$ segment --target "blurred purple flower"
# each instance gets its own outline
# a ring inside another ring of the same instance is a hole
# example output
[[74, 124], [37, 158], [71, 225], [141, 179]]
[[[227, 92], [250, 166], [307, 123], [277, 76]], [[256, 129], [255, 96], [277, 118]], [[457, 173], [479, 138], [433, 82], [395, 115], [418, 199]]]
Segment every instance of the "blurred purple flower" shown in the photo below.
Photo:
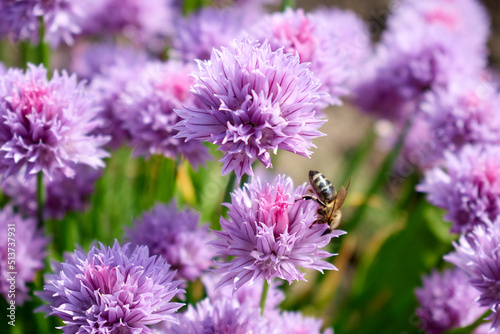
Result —
[[112, 248], [100, 244], [100, 248], [92, 247], [88, 254], [78, 251], [73, 254], [66, 254], [64, 263], [54, 263], [54, 274], [46, 275], [44, 291], [37, 293], [39, 297], [49, 303], [39, 308], [38, 310], [61, 318], [65, 325], [60, 328], [66, 333], [154, 333], [148, 326], [164, 321], [177, 321], [173, 314], [183, 305], [169, 301], [177, 294], [185, 292], [177, 288], [181, 281], [172, 281], [175, 274], [163, 258], [154, 256], [150, 257], [147, 246], [140, 246], [130, 249], [128, 244], [122, 247], [116, 241]]
[[332, 329], [328, 328], [323, 331], [321, 331], [323, 320], [312, 317], [307, 317], [299, 312], [295, 312], [287, 311], [282, 313], [277, 317], [269, 317], [270, 322], [272, 327], [277, 328], [277, 333], [284, 334], [332, 334], [334, 333]]
[[471, 230], [476, 224], [483, 224], [487, 220], [494, 220], [500, 213], [500, 149], [497, 145], [484, 147], [467, 145], [457, 155], [446, 151], [444, 167], [437, 167], [426, 172], [424, 181], [416, 187], [418, 191], [427, 193], [427, 199], [432, 204], [448, 211], [444, 218], [452, 223], [451, 233], [465, 233]]
[[279, 148], [307, 157], [312, 153], [309, 148], [315, 146], [311, 143], [311, 139], [324, 135], [317, 130], [326, 121], [319, 118], [315, 106], [325, 94], [317, 92], [320, 84], [314, 80], [306, 64], [300, 63], [298, 56], [283, 53], [282, 49], [272, 52], [267, 41], [262, 44], [246, 39], [242, 41], [236, 40], [227, 48], [222, 47], [221, 51], [214, 50], [210, 60], [198, 63], [200, 71], [192, 73], [196, 81], [191, 90], [201, 106], [184, 108], [176, 111], [183, 119], [176, 127], [179, 131], [178, 137], [186, 140], [201, 139], [220, 145], [218, 149], [224, 152], [222, 174], [227, 174], [234, 170], [239, 179], [244, 174], [253, 175], [251, 164], [257, 159], [267, 167], [271, 167], [270, 151], [277, 153]]
[[481, 1], [475, 0], [403, 0], [393, 3], [392, 14], [388, 21], [388, 28], [391, 32], [390, 35], [396, 35], [407, 36], [408, 33], [422, 32], [426, 30], [436, 34], [446, 35], [447, 38], [452, 35], [461, 37], [455, 41], [462, 45], [466, 45], [467, 49], [463, 52], [472, 52], [473, 54], [485, 56], [488, 52], [487, 48], [487, 44], [490, 33], [490, 29], [491, 21], [488, 13]]
[[[84, 211], [89, 203], [90, 198], [94, 191], [96, 181], [102, 174], [102, 170], [97, 170], [85, 165], [77, 164], [72, 167], [75, 171], [74, 178], [69, 178], [61, 174], [55, 174], [52, 180], [44, 179], [46, 194], [44, 210], [45, 219], [63, 219], [66, 213], [73, 211]], [[9, 197], [11, 202], [23, 213], [35, 217], [37, 212], [36, 187], [36, 177], [31, 177], [26, 180], [21, 173], [9, 178], [2, 184], [2, 191]]]
[[425, 118], [433, 134], [432, 139], [436, 146], [436, 153], [440, 158], [445, 150], [458, 151], [466, 144], [485, 144], [500, 145], [500, 115], [497, 111], [497, 107], [500, 102], [500, 97], [494, 84], [485, 80], [471, 81], [461, 81], [457, 80], [449, 85], [447, 90], [437, 90], [427, 95], [421, 107]]
[[38, 30], [39, 26], [39, 19], [35, 11], [35, 8], [39, 2], [39, 0], [18, 1], [16, 0], [5, 0], [0, 3], [0, 36], [8, 35], [16, 41], [19, 40], [38, 40], [39, 36]]
[[[16, 305], [22, 305], [24, 301], [30, 299], [27, 284], [34, 281], [36, 272], [44, 268], [44, 260], [46, 253], [46, 248], [49, 241], [42, 232], [37, 230], [35, 219], [24, 219], [19, 215], [13, 212], [12, 207], [6, 206], [0, 212], [0, 227], [1, 231], [0, 236], [0, 292], [6, 299], [10, 300], [10, 296], [14, 291]], [[12, 257], [12, 251], [7, 250], [10, 248], [15, 248], [15, 258]], [[15, 272], [14, 281], [10, 280], [13, 276], [9, 272]], [[15, 286], [15, 291], [10, 290], [12, 282]], [[12, 247], [12, 240], [16, 244]], [[12, 229], [10, 225], [15, 225]], [[14, 258], [15, 263], [11, 262]]]
[[109, 72], [108, 68], [121, 65], [125, 71], [125, 64], [130, 64], [133, 68], [135, 64], [145, 64], [147, 59], [146, 53], [139, 49], [129, 45], [123, 45], [115, 43], [104, 42], [100, 43], [77, 42], [71, 50], [71, 60], [70, 67], [71, 71], [77, 74], [79, 78], [86, 79], [90, 81], [96, 76]]
[[212, 266], [215, 252], [212, 246], [207, 243], [215, 238], [210, 234], [206, 226], [198, 226], [199, 218], [198, 214], [190, 210], [186, 210], [178, 211], [174, 201], [169, 206], [161, 204], [156, 205], [151, 211], [144, 213], [140, 220], [135, 220], [135, 228], [127, 230], [127, 238], [135, 245], [144, 245], [148, 246], [151, 254], [162, 256], [176, 271], [176, 278], [192, 281], [196, 280], [201, 274]]
[[486, 312], [487, 308], [481, 308], [475, 301], [479, 296], [479, 292], [469, 284], [469, 276], [461, 269], [455, 268], [445, 270], [440, 274], [436, 269], [429, 275], [423, 277], [423, 286], [416, 289], [415, 293], [420, 305], [416, 312], [421, 320], [420, 328], [429, 334], [439, 334], [454, 328], [464, 327], [470, 325], [483, 314]]
[[148, 157], [154, 154], [159, 154], [175, 160], [179, 156], [186, 158], [195, 167], [204, 164], [210, 157], [208, 150], [200, 140], [185, 141], [175, 137], [180, 132], [173, 127], [182, 119], [174, 112], [174, 108], [189, 107], [195, 107], [194, 96], [188, 92], [193, 80], [188, 75], [193, 67], [174, 61], [164, 62], [153, 62], [147, 64], [134, 81], [129, 83], [119, 97], [117, 114], [123, 123], [123, 127], [128, 133], [130, 137], [130, 145], [134, 147], [134, 155]]
[[[324, 86], [331, 87], [335, 93], [335, 87], [344, 87], [336, 94], [339, 94], [346, 89], [350, 91], [357, 77], [363, 74], [361, 70], [363, 64], [373, 52], [371, 42], [370, 32], [366, 23], [354, 12], [350, 10], [344, 10], [333, 7], [320, 7], [307, 15], [315, 25], [315, 30], [320, 39], [320, 46], [317, 50], [316, 64], [311, 64], [311, 69]], [[340, 71], [344, 71], [345, 78], [342, 76]], [[336, 67], [338, 72], [331, 72]], [[330, 65], [336, 61], [336, 66]], [[340, 69], [341, 64], [343, 68]]]
[[[119, 116], [118, 100], [119, 96], [125, 89], [126, 85], [130, 82], [134, 82], [147, 63], [147, 58], [146, 54], [139, 52], [132, 52], [129, 48], [129, 52], [123, 52], [123, 48], [117, 47], [112, 52], [113, 58], [111, 63], [108, 63], [107, 57], [99, 58], [109, 64], [107, 66], [94, 65], [90, 62], [96, 49], [91, 48], [88, 53], [89, 57], [85, 57], [84, 61], [88, 58], [87, 66], [98, 69], [89, 85], [89, 89], [96, 97], [97, 103], [101, 108], [100, 116], [102, 122], [94, 133], [111, 136], [111, 140], [108, 145], [113, 149], [120, 147], [130, 136], [124, 128], [123, 122]], [[100, 47], [96, 46], [97, 50]]]
[[77, 163], [89, 165], [94, 168], [103, 167], [104, 163], [101, 158], [107, 157], [108, 153], [101, 148], [109, 139], [103, 137], [89, 135], [99, 124], [96, 117], [98, 110], [82, 84], [78, 84], [75, 75], [69, 76], [64, 70], [61, 75], [56, 71], [49, 82], [47, 78], [47, 70], [41, 65], [37, 67], [29, 63], [25, 73], [19, 69], [9, 69], [5, 75], [0, 78], [0, 115], [4, 120], [0, 127], [0, 168], [4, 180], [24, 168], [26, 177], [39, 172], [46, 174], [51, 179], [58, 171], [68, 177], [73, 177], [75, 173], [73, 166]]
[[200, 8], [197, 12], [190, 14], [188, 17], [179, 19], [176, 25], [176, 32], [172, 38], [172, 45], [171, 54], [173, 58], [177, 58], [187, 62], [193, 62], [194, 59], [206, 60], [210, 59], [213, 48], [218, 48], [229, 45], [233, 40], [239, 36], [242, 29], [257, 19], [255, 11], [249, 11], [246, 7], [234, 6], [221, 8], [207, 7]]
[[[220, 280], [222, 276], [220, 274], [210, 273], [206, 273], [200, 277], [205, 289], [206, 295], [213, 301], [221, 299], [232, 299], [243, 307], [252, 308], [260, 308], [260, 299], [262, 295], [263, 284], [244, 285], [239, 290], [234, 290], [233, 287], [228, 285], [216, 288], [217, 284]], [[267, 294], [265, 306], [265, 313], [277, 310], [280, 303], [284, 301], [285, 295], [283, 291], [279, 289], [281, 282], [277, 281], [273, 281], [270, 285]]]
[[0, 36], [7, 35], [16, 41], [21, 40], [28, 40], [34, 43], [38, 43], [40, 35], [40, 19], [43, 18], [44, 28], [44, 40], [48, 42], [54, 49], [62, 42], [71, 45], [74, 40], [74, 35], [78, 35], [82, 30], [78, 23], [83, 17], [83, 8], [79, 1], [61, 0], [29, 0], [25, 1], [5, 0], [0, 3]]
[[178, 315], [178, 324], [171, 324], [165, 323], [159, 333], [188, 334], [222, 333], [241, 334], [253, 333], [258, 334], [272, 334], [276, 333], [277, 329], [270, 327], [268, 321], [261, 316], [258, 308], [254, 308], [242, 307], [231, 299], [220, 299], [213, 301], [207, 298], [194, 305], [189, 305], [186, 312]]
[[[383, 34], [373, 58], [365, 64], [364, 74], [360, 79], [355, 90], [354, 101], [361, 109], [389, 120], [404, 121], [409, 114], [413, 113], [423, 98], [423, 94], [432, 89], [444, 89], [451, 82], [457, 79], [457, 72], [462, 76], [462, 80], [477, 77], [487, 63], [485, 37], [472, 31], [469, 27], [478, 27], [478, 31], [488, 30], [489, 20], [483, 15], [473, 15], [485, 11], [477, 1], [465, 0], [435, 1], [414, 1], [406, 0], [393, 3], [392, 14], [388, 20], [388, 28]], [[460, 25], [461, 29], [455, 29], [455, 24]], [[474, 43], [469, 38], [477, 39]], [[483, 46], [473, 47], [470, 44]]]
[[137, 0], [85, 0], [85, 16], [81, 23], [83, 34], [88, 35], [106, 36], [121, 35], [126, 37], [136, 44], [142, 45], [147, 44], [155, 49], [159, 47], [158, 43], [162, 44], [165, 37], [173, 32], [173, 23], [175, 15], [180, 15], [176, 10], [172, 0], [151, 0], [147, 1]]
[[484, 225], [476, 225], [470, 233], [461, 236], [458, 243], [453, 243], [456, 251], [444, 256], [445, 260], [454, 264], [467, 272], [470, 276], [469, 283], [480, 292], [480, 297], [476, 300], [479, 305], [489, 308], [492, 312], [488, 319], [493, 320], [491, 326], [490, 332], [497, 330], [500, 323], [500, 260], [499, 256], [500, 240], [500, 222], [498, 219], [494, 222], [488, 222]]
[[351, 12], [332, 9], [328, 10], [324, 9], [308, 14], [301, 9], [293, 10], [289, 8], [284, 12], [269, 14], [249, 29], [249, 35], [254, 39], [261, 41], [268, 39], [272, 51], [284, 47], [284, 52], [298, 53], [301, 62], [310, 62], [309, 67], [316, 79], [322, 83], [320, 90], [330, 93], [326, 102], [332, 104], [341, 104], [340, 97], [347, 93], [346, 82], [350, 74], [360, 57], [353, 56], [357, 53], [347, 50], [349, 43], [353, 43], [352, 34], [360, 34], [363, 39], [362, 54], [366, 55], [370, 44], [369, 35], [361, 20]]
[[294, 190], [292, 179], [280, 176], [270, 183], [262, 184], [259, 179], [254, 179], [251, 184], [246, 184], [245, 189], [239, 189], [231, 194], [231, 203], [226, 205], [229, 209], [229, 219], [221, 218], [221, 231], [213, 231], [220, 238], [212, 242], [220, 255], [233, 257], [229, 262], [218, 263], [219, 268], [215, 271], [223, 275], [217, 286], [232, 284], [235, 290], [240, 288], [246, 284], [255, 284], [265, 279], [269, 282], [275, 277], [286, 280], [290, 283], [295, 280], [304, 280], [304, 273], [300, 272], [299, 268], [315, 269], [321, 272], [325, 269], [330, 270], [337, 270], [335, 266], [322, 259], [336, 255], [320, 249], [327, 246], [332, 238], [345, 234], [344, 231], [336, 230], [331, 233], [324, 234], [328, 227], [326, 224], [315, 224], [317, 204], [313, 201], [301, 200], [301, 196], [306, 193], [307, 188], [305, 184]]
[[[459, 76], [445, 88], [437, 88], [424, 94], [420, 103], [416, 109], [417, 113], [413, 114], [411, 127], [405, 140], [403, 154], [405, 163], [409, 163], [423, 170], [433, 167], [442, 162], [446, 151], [457, 152], [464, 146], [470, 144], [479, 145], [500, 145], [500, 114], [496, 112], [496, 106], [500, 100], [497, 91], [498, 84], [491, 70], [484, 70], [478, 79], [465, 79]], [[394, 127], [395, 131], [388, 135], [387, 142], [393, 144], [404, 125], [398, 122]]]

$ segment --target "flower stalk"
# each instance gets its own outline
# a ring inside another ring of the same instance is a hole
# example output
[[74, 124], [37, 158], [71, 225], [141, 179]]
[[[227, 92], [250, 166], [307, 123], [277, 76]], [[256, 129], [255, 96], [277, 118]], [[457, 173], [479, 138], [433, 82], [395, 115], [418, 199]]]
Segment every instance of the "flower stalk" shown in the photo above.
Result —
[[37, 202], [37, 212], [38, 228], [42, 228], [44, 224], [44, 212], [45, 198], [46, 194], [45, 193], [45, 189], [43, 179], [43, 174], [41, 171], [37, 173], [37, 190], [36, 194]]
[[265, 314], [264, 313], [265, 306], [268, 293], [270, 284], [269, 284], [267, 280], [264, 279], [263, 282], [263, 287], [260, 301], [259, 306], [261, 311], [261, 315]]

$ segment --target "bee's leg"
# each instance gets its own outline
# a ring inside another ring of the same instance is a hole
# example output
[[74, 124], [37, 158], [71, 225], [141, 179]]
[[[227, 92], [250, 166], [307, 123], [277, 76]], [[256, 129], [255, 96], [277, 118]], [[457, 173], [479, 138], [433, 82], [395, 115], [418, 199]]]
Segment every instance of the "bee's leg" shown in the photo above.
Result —
[[302, 199], [308, 200], [312, 200], [316, 201], [319, 205], [325, 207], [326, 205], [325, 203], [318, 198], [312, 195], [304, 195], [303, 194]]

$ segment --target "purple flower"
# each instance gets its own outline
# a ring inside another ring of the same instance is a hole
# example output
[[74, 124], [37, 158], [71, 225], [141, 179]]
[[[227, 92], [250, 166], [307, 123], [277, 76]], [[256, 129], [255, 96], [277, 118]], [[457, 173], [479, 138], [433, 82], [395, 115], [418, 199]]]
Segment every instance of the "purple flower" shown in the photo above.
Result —
[[469, 283], [480, 292], [480, 297], [476, 300], [479, 305], [489, 308], [492, 312], [488, 318], [493, 320], [491, 326], [490, 332], [494, 331], [499, 327], [500, 321], [500, 260], [499, 256], [500, 240], [500, 221], [497, 219], [494, 223], [488, 222], [484, 225], [475, 225], [472, 232], [461, 236], [458, 243], [453, 242], [456, 251], [444, 256], [445, 260], [454, 264], [467, 272], [470, 276]]
[[161, 256], [177, 271], [176, 278], [194, 281], [205, 271], [212, 266], [215, 253], [212, 246], [206, 244], [215, 238], [208, 231], [207, 226], [198, 226], [199, 215], [191, 210], [186, 210], [178, 211], [176, 207], [176, 203], [172, 202], [169, 206], [159, 204], [154, 207], [151, 212], [144, 213], [141, 219], [135, 221], [135, 228], [127, 230], [127, 237], [134, 245], [147, 245], [152, 254]]
[[458, 80], [450, 84], [446, 90], [442, 89], [428, 94], [420, 107], [425, 114], [421, 116], [427, 123], [432, 135], [427, 137], [434, 143], [434, 154], [426, 160], [442, 158], [443, 152], [447, 150], [457, 152], [466, 144], [500, 145], [500, 115], [497, 111], [497, 106], [500, 102], [500, 96], [496, 91], [493, 83], [483, 79], [473, 81], [466, 81]]
[[213, 48], [218, 48], [229, 45], [234, 39], [238, 37], [242, 29], [247, 26], [256, 19], [256, 11], [250, 11], [245, 7], [234, 6], [224, 8], [204, 7], [200, 9], [186, 18], [180, 18], [176, 25], [176, 32], [172, 39], [172, 46], [171, 53], [173, 57], [181, 59], [185, 62], [191, 62], [196, 59], [207, 60], [210, 58]]
[[[44, 210], [45, 218], [52, 219], [63, 219], [66, 213], [73, 211], [84, 211], [89, 203], [90, 198], [94, 191], [96, 181], [102, 174], [102, 170], [97, 170], [85, 165], [77, 164], [72, 167], [75, 171], [74, 178], [69, 178], [61, 174], [55, 174], [52, 180], [44, 179], [46, 194], [45, 205]], [[37, 212], [36, 189], [36, 177], [31, 177], [26, 180], [21, 173], [7, 179], [2, 185], [2, 190], [10, 199], [13, 204], [23, 213], [35, 217]]]
[[[374, 56], [366, 65], [363, 76], [355, 89], [354, 100], [362, 110], [374, 113], [383, 118], [401, 122], [417, 108], [425, 93], [432, 89], [443, 89], [457, 78], [457, 73], [462, 74], [462, 80], [476, 77], [486, 64], [485, 38], [472, 32], [470, 27], [482, 27], [478, 30], [487, 30], [489, 20], [483, 15], [474, 15], [478, 12], [484, 12], [483, 8], [475, 1], [464, 0], [434, 1], [402, 1], [392, 7], [393, 12], [388, 21], [388, 29], [383, 34]], [[470, 38], [477, 38], [473, 45], [484, 45], [480, 47], [470, 47]], [[455, 24], [460, 26], [459, 30]]]
[[[107, 66], [92, 65], [88, 63], [90, 67], [99, 69], [99, 72], [95, 74], [89, 86], [89, 90], [96, 96], [97, 104], [102, 108], [99, 116], [103, 121], [94, 133], [111, 136], [110, 147], [115, 149], [122, 145], [124, 141], [129, 140], [129, 133], [124, 129], [122, 120], [119, 116], [118, 99], [119, 95], [124, 91], [127, 84], [136, 80], [137, 76], [143, 69], [147, 61], [146, 55], [139, 52], [122, 52], [122, 48], [116, 48], [112, 62]], [[89, 50], [89, 55], [93, 52], [94, 48]], [[101, 58], [107, 63], [106, 59]]]
[[269, 321], [261, 316], [259, 308], [254, 308], [240, 307], [239, 303], [234, 303], [232, 299], [220, 299], [213, 301], [207, 298], [196, 304], [195, 306], [189, 305], [186, 312], [178, 315], [178, 324], [165, 324], [159, 333], [188, 334], [225, 333], [238, 334], [257, 333], [255, 334], [265, 333], [272, 334], [277, 333], [277, 329], [270, 327]]
[[422, 0], [418, 1], [410, 0], [402, 0], [392, 6], [392, 14], [388, 21], [388, 30], [391, 30], [390, 35], [396, 35], [407, 36], [408, 32], [423, 32], [422, 27], [430, 32], [449, 36], [452, 35], [461, 36], [455, 41], [468, 47], [464, 52], [471, 52], [478, 55], [487, 55], [487, 44], [490, 33], [490, 19], [487, 11], [479, 0]]
[[139, 246], [132, 249], [128, 245], [120, 246], [116, 241], [112, 248], [100, 244], [100, 248], [93, 246], [87, 255], [79, 250], [72, 254], [66, 254], [64, 263], [54, 263], [54, 274], [46, 275], [44, 290], [37, 295], [51, 305], [40, 306], [39, 311], [61, 318], [65, 325], [60, 328], [66, 333], [150, 333], [154, 332], [146, 326], [165, 321], [176, 321], [173, 314], [183, 305], [169, 301], [177, 294], [185, 291], [178, 289], [180, 281], [172, 281], [175, 274], [163, 258], [154, 256], [150, 257], [147, 246]]
[[[24, 301], [29, 299], [27, 283], [33, 282], [37, 271], [41, 270], [44, 266], [44, 260], [46, 253], [46, 247], [49, 241], [42, 232], [37, 230], [35, 219], [24, 219], [19, 215], [14, 213], [12, 207], [8, 206], [0, 210], [0, 279], [0, 292], [9, 302], [13, 292], [15, 295], [15, 300], [16, 304], [22, 305]], [[15, 281], [8, 280], [12, 278], [12, 272], [15, 272]], [[11, 252], [14, 248], [15, 253]]]
[[228, 47], [213, 51], [210, 61], [199, 62], [199, 71], [193, 73], [195, 83], [191, 90], [201, 105], [196, 107], [186, 107], [176, 111], [183, 120], [176, 126], [179, 131], [178, 137], [188, 140], [201, 139], [220, 145], [218, 149], [224, 152], [222, 175], [227, 174], [234, 170], [239, 179], [243, 174], [253, 175], [251, 164], [257, 159], [267, 167], [271, 167], [270, 150], [276, 154], [279, 148], [307, 157], [312, 153], [309, 148], [314, 146], [310, 141], [323, 134], [317, 130], [325, 121], [318, 118], [315, 106], [325, 94], [318, 93], [319, 83], [313, 80], [312, 75], [306, 64], [300, 63], [298, 56], [284, 53], [282, 49], [272, 52], [267, 41], [262, 44], [245, 39], [241, 41], [236, 40]]
[[[348, 45], [346, 38], [351, 38], [351, 29], [363, 36], [363, 52], [366, 56], [369, 36], [361, 20], [349, 12], [337, 10], [322, 10], [306, 15], [302, 9], [293, 10], [289, 8], [284, 12], [267, 15], [248, 31], [252, 38], [261, 41], [268, 39], [272, 51], [284, 47], [284, 52], [298, 53], [301, 62], [308, 62], [315, 78], [321, 82], [321, 90], [329, 93], [329, 97], [326, 102], [332, 104], [340, 104], [341, 102], [339, 98], [347, 93], [346, 82], [356, 62], [360, 57], [352, 56], [356, 52], [347, 51]], [[349, 42], [353, 43], [352, 38]]]
[[[345, 87], [350, 90], [357, 77], [363, 74], [361, 70], [363, 64], [373, 52], [371, 44], [371, 37], [366, 23], [353, 11], [334, 8], [321, 7], [308, 14], [309, 18], [314, 22], [315, 30], [321, 41], [316, 59], [317, 66], [311, 65], [311, 69], [317, 76], [321, 83], [327, 87]], [[331, 72], [334, 67], [340, 68], [336, 72]], [[345, 78], [342, 77], [342, 70], [345, 74]], [[322, 42], [327, 45], [321, 45]], [[335, 62], [335, 66], [331, 64]], [[325, 70], [324, 74], [321, 70]], [[342, 93], [341, 89], [338, 93]]]
[[453, 223], [451, 233], [465, 233], [471, 230], [476, 224], [483, 224], [487, 220], [494, 220], [500, 213], [500, 148], [496, 146], [466, 146], [457, 154], [446, 152], [443, 167], [437, 167], [426, 172], [424, 181], [417, 186], [417, 190], [426, 193], [429, 202], [448, 211], [444, 218]]
[[193, 67], [174, 61], [164, 63], [154, 62], [147, 64], [134, 81], [129, 83], [126, 88], [120, 96], [117, 113], [130, 137], [130, 145], [134, 147], [134, 153], [137, 157], [142, 155], [148, 157], [154, 154], [160, 154], [175, 160], [179, 155], [187, 159], [195, 167], [205, 162], [210, 156], [202, 141], [194, 140], [187, 142], [175, 137], [180, 132], [173, 127], [182, 119], [174, 112], [174, 108], [189, 107], [195, 107], [194, 97], [189, 92], [189, 88], [194, 81], [188, 76]]
[[35, 11], [35, 7], [39, 1], [35, 0], [24, 1], [10, 0], [5, 0], [0, 3], [0, 36], [8, 35], [15, 40], [30, 40], [37, 41], [39, 36], [38, 30], [39, 26], [39, 19]]
[[220, 238], [212, 243], [216, 248], [218, 254], [232, 257], [229, 262], [219, 263], [218, 273], [224, 274], [217, 286], [232, 284], [236, 290], [247, 284], [255, 284], [265, 279], [269, 282], [274, 278], [278, 278], [286, 280], [290, 283], [295, 280], [304, 280], [304, 273], [299, 272], [299, 268], [315, 269], [321, 272], [325, 269], [336, 270], [335, 266], [322, 259], [335, 255], [321, 249], [329, 244], [330, 240], [346, 233], [337, 229], [331, 233], [324, 234], [328, 227], [326, 224], [315, 224], [317, 205], [313, 200], [301, 200], [301, 196], [306, 193], [307, 188], [305, 184], [294, 190], [292, 179], [280, 176], [270, 183], [262, 184], [259, 179], [255, 179], [251, 184], [246, 184], [245, 189], [239, 189], [231, 194], [231, 203], [226, 205], [229, 209], [229, 219], [221, 218], [221, 225], [222, 231], [213, 231]]
[[290, 334], [333, 334], [333, 330], [329, 328], [323, 331], [321, 331], [323, 320], [312, 317], [307, 317], [299, 312], [289, 312], [283, 312], [277, 317], [269, 317], [270, 323], [271, 321], [271, 326], [278, 329], [277, 333]]
[[78, 42], [71, 50], [71, 60], [70, 67], [71, 71], [77, 74], [79, 78], [86, 79], [90, 81], [96, 76], [103, 75], [110, 72], [110, 68], [117, 66], [121, 66], [123, 71], [126, 71], [126, 64], [134, 68], [136, 64], [145, 65], [147, 58], [146, 53], [139, 49], [131, 46], [105, 42], [101, 43]]
[[420, 305], [416, 312], [421, 320], [420, 328], [429, 334], [439, 334], [451, 329], [468, 326], [486, 312], [486, 308], [482, 308], [475, 302], [480, 293], [469, 284], [469, 276], [461, 269], [445, 269], [441, 274], [436, 269], [428, 276], [423, 276], [423, 286], [415, 290], [416, 296]]
[[49, 82], [47, 78], [47, 71], [41, 66], [36, 67], [30, 63], [25, 73], [19, 69], [9, 69], [5, 75], [0, 78], [0, 114], [4, 121], [0, 126], [0, 168], [4, 179], [24, 168], [26, 177], [41, 171], [51, 179], [56, 173], [61, 173], [68, 177], [74, 177], [74, 164], [85, 164], [95, 168], [104, 166], [102, 159], [109, 154], [101, 148], [108, 140], [104, 137], [94, 136], [90, 134], [98, 125], [96, 115], [98, 110], [82, 85], [77, 83], [76, 75], [69, 76], [64, 70], [61, 75], [56, 71]]
[[74, 35], [78, 35], [82, 31], [78, 23], [83, 17], [83, 8], [79, 1], [59, 0], [29, 0], [25, 1], [5, 0], [0, 4], [0, 15], [1, 19], [0, 28], [0, 36], [8, 35], [15, 40], [29, 40], [37, 44], [39, 40], [40, 19], [43, 19], [44, 27], [44, 40], [48, 42], [54, 49], [62, 41], [69, 45], [73, 43], [74, 39]]
[[85, 0], [85, 15], [81, 23], [82, 29], [82, 33], [86, 35], [111, 36], [119, 34], [123, 35], [137, 44], [143, 45], [147, 44], [155, 49], [162, 44], [165, 37], [173, 31], [173, 20], [176, 14], [172, 0], [151, 0], [147, 1], [137, 0]]
[[[239, 290], [234, 290], [233, 287], [228, 285], [216, 288], [217, 284], [220, 280], [222, 276], [214, 273], [206, 273], [200, 277], [205, 289], [206, 295], [213, 301], [221, 299], [232, 299], [240, 305], [249, 308], [260, 308], [260, 299], [262, 294], [263, 284], [244, 285]], [[281, 282], [273, 281], [270, 285], [267, 294], [265, 306], [265, 313], [277, 310], [280, 303], [284, 301], [285, 297], [284, 293], [279, 288]]]

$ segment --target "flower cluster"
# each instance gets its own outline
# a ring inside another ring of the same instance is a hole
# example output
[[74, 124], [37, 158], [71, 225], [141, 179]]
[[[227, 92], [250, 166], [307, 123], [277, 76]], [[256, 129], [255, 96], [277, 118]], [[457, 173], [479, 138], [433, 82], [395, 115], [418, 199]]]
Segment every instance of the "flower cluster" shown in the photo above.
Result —
[[4, 179], [18, 172], [24, 168], [26, 177], [41, 171], [51, 179], [56, 173], [61, 173], [68, 177], [73, 177], [75, 173], [74, 164], [85, 164], [95, 168], [104, 166], [103, 158], [109, 156], [101, 147], [109, 140], [104, 137], [91, 135], [99, 123], [96, 117], [98, 111], [92, 99], [84, 89], [83, 85], [78, 83], [75, 75], [69, 76], [64, 70], [61, 75], [56, 71], [51, 79], [47, 80], [47, 71], [42, 65], [36, 66], [30, 64], [25, 73], [19, 69], [11, 68], [0, 79], [0, 115], [4, 121], [0, 125], [0, 170]]
[[221, 225], [222, 231], [213, 231], [220, 238], [212, 243], [216, 248], [218, 254], [231, 257], [231, 261], [219, 263], [218, 273], [224, 274], [217, 286], [232, 284], [236, 290], [247, 284], [254, 284], [265, 279], [269, 282], [274, 278], [286, 280], [290, 283], [295, 280], [304, 280], [304, 273], [300, 272], [299, 268], [313, 269], [323, 272], [323, 270], [336, 270], [336, 267], [322, 259], [335, 255], [321, 249], [329, 244], [331, 239], [346, 233], [337, 229], [331, 233], [324, 234], [329, 227], [325, 224], [315, 224], [317, 204], [315, 202], [301, 199], [306, 192], [307, 187], [303, 185], [295, 190], [291, 179], [280, 176], [270, 183], [263, 183], [257, 177], [250, 184], [246, 184], [244, 189], [239, 189], [231, 194], [231, 203], [226, 205], [229, 209], [229, 219], [221, 218]]
[[200, 104], [175, 110], [182, 119], [176, 127], [179, 131], [178, 137], [187, 141], [195, 139], [209, 141], [219, 146], [219, 150], [224, 151], [222, 174], [227, 174], [234, 170], [239, 179], [244, 174], [253, 175], [251, 165], [257, 159], [267, 167], [271, 167], [270, 151], [277, 153], [279, 148], [307, 157], [311, 154], [309, 148], [314, 146], [310, 140], [323, 135], [318, 129], [325, 121], [319, 118], [315, 106], [324, 95], [318, 92], [320, 84], [314, 80], [306, 64], [300, 62], [298, 56], [284, 53], [282, 49], [272, 52], [268, 42], [260, 43], [245, 39], [235, 41], [228, 47], [213, 51], [209, 61], [198, 62], [199, 70], [193, 73], [195, 83], [191, 90]]
[[[45, 250], [49, 241], [37, 228], [35, 219], [24, 219], [18, 214], [14, 213], [12, 207], [8, 206], [0, 210], [0, 279], [0, 293], [7, 299], [12, 299], [14, 294], [16, 303], [22, 305], [24, 301], [29, 299], [29, 290], [27, 283], [33, 282], [37, 271], [43, 269], [46, 252]], [[15, 289], [11, 289], [11, 284], [15, 284]]]
[[182, 304], [171, 302], [171, 298], [184, 291], [178, 288], [180, 281], [172, 281], [176, 272], [170, 271], [170, 265], [161, 257], [150, 256], [147, 246], [139, 246], [132, 249], [128, 245], [120, 246], [116, 241], [112, 248], [102, 245], [92, 247], [88, 254], [78, 251], [67, 255], [64, 263], [54, 263], [53, 274], [46, 275], [44, 290], [37, 295], [50, 304], [39, 308], [39, 310], [62, 319], [65, 325], [61, 327], [65, 333], [109, 333], [116, 332], [139, 333], [153, 333], [148, 326], [164, 321], [176, 321], [172, 314], [180, 308]]
[[213, 239], [206, 226], [198, 227], [199, 215], [192, 211], [188, 210], [177, 211], [176, 203], [172, 202], [169, 206], [157, 204], [150, 213], [144, 213], [140, 220], [135, 221], [135, 227], [127, 231], [127, 235], [132, 244], [139, 245], [147, 245], [152, 255], [162, 256], [176, 271], [176, 278], [192, 281], [200, 277], [202, 273], [211, 267], [215, 256], [214, 251], [207, 243]]

